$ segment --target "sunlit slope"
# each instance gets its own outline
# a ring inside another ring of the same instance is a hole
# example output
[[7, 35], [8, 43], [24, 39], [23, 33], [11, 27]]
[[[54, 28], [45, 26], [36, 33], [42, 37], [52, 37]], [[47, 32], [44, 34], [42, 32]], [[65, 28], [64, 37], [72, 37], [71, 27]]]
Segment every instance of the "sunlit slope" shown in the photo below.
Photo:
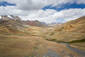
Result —
[[47, 31], [48, 34], [46, 35], [46, 39], [51, 41], [60, 42], [69, 43], [74, 44], [75, 47], [78, 47], [84, 50], [85, 50], [85, 17], [80, 17], [82, 18], [79, 18], [75, 20], [70, 21], [57, 27], [55, 25], [55, 28], [51, 29], [53, 30], [49, 32]]
[[[60, 41], [71, 42], [72, 41], [85, 39], [85, 17], [81, 17], [81, 18], [68, 22], [59, 26], [55, 28], [52, 29], [54, 30], [50, 32], [49, 35], [50, 36], [52, 36], [53, 39]], [[50, 39], [52, 38], [48, 38]]]

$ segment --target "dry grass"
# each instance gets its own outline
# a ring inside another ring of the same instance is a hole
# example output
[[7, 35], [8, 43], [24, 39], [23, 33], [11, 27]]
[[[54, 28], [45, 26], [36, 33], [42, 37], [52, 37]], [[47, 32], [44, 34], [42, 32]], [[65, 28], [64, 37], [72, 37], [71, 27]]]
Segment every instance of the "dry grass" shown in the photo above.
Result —
[[[28, 36], [24, 35], [26, 36], [12, 35], [0, 35], [0, 57], [25, 57], [34, 56], [41, 55], [38, 57], [42, 57], [45, 53], [46, 54], [49, 49], [53, 50], [57, 53], [61, 55], [59, 56], [66, 56], [68, 54], [73, 54], [75, 56], [79, 55], [70, 50], [63, 44], [56, 43], [54, 42], [48, 41], [40, 37], [34, 36]], [[68, 52], [63, 53], [61, 52], [66, 51]]]

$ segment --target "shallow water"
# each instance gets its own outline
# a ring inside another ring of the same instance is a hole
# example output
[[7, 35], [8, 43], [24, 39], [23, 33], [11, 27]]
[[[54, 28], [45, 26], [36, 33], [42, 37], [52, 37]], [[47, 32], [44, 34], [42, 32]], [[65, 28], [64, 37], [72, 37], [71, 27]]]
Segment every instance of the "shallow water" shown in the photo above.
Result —
[[76, 48], [71, 47], [69, 44], [65, 43], [65, 44], [67, 47], [68, 48], [73, 51], [83, 56], [84, 57], [85, 57], [85, 51], [81, 50], [80, 50]]
[[61, 57], [54, 51], [49, 49], [48, 52], [43, 56], [46, 57]]

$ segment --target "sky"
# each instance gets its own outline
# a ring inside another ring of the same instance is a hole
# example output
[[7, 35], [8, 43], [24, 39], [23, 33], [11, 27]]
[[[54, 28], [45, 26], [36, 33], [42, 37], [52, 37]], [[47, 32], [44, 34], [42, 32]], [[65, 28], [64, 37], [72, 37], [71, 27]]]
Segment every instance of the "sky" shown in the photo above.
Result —
[[38, 20], [42, 22], [51, 23], [62, 23], [72, 20], [76, 19], [80, 17], [85, 16], [85, 0], [22, 0], [24, 1], [18, 0], [0, 0], [0, 15], [11, 15], [18, 16], [23, 20]]

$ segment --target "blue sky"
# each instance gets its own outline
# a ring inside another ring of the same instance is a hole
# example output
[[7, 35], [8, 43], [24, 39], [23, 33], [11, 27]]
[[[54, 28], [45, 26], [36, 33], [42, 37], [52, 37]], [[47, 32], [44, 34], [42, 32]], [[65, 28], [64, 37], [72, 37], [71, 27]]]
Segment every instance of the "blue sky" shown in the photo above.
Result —
[[18, 0], [0, 0], [0, 15], [12, 15], [19, 16], [24, 20], [38, 20], [42, 22], [51, 23], [56, 23], [54, 22], [58, 23], [61, 23], [72, 20], [76, 19], [80, 17], [85, 16], [85, 0], [22, 0], [24, 1]]
[[59, 11], [67, 9], [76, 8], [83, 8], [81, 9], [85, 8], [85, 4], [79, 4], [73, 3], [71, 4], [68, 3], [60, 5], [60, 7], [50, 5], [46, 6], [43, 8], [42, 9], [44, 10], [49, 9], [53, 9]]
[[1, 1], [0, 4], [0, 6], [5, 6], [3, 7], [10, 6], [16, 6], [16, 4], [10, 3], [5, 1]]

